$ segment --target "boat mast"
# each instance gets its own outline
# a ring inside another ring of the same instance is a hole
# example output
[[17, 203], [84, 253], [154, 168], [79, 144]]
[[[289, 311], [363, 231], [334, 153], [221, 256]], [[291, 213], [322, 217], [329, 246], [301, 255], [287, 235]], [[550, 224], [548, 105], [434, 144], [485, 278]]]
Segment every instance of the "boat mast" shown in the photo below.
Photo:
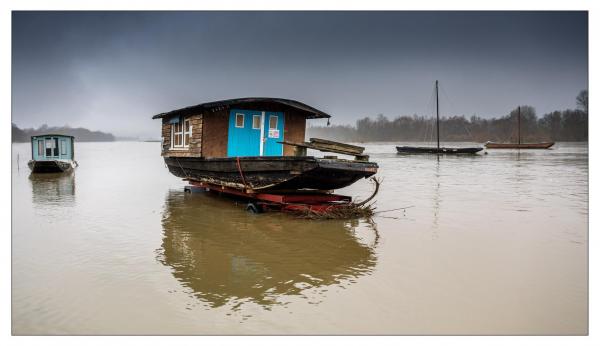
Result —
[[521, 132], [520, 134], [521, 126], [521, 116], [520, 105], [518, 108], [518, 144], [521, 144]]
[[438, 80], [436, 80], [435, 88], [436, 90], [436, 120], [437, 140], [437, 149], [441, 148], [440, 147], [439, 132], [439, 105], [438, 86]]

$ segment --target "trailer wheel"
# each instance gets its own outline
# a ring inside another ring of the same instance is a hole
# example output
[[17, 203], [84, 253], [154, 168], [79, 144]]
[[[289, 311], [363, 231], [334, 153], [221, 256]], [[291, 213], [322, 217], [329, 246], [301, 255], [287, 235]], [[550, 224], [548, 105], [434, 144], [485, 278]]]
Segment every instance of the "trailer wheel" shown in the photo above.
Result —
[[258, 205], [256, 203], [250, 202], [249, 202], [246, 207], [246, 210], [254, 214], [258, 214], [262, 212], [262, 208]]

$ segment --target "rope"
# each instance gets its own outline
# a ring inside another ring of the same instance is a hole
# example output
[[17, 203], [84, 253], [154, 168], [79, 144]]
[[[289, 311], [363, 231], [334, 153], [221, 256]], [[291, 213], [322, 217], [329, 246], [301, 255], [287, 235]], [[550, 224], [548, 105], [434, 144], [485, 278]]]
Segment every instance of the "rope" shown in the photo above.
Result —
[[242, 181], [243, 184], [245, 189], [248, 189], [248, 187], [246, 183], [245, 178], [243, 174], [243, 172], [241, 168], [240, 160], [239, 155], [237, 158], [236, 156], [236, 161], [238, 170], [240, 174]]
[[[440, 85], [440, 89], [447, 102], [450, 106], [450, 110], [455, 114], [457, 114], [457, 110], [456, 107], [443, 87], [443, 86]], [[463, 122], [461, 125], [467, 134], [469, 138], [473, 141], [475, 141], [475, 139], [473, 135], [466, 125]]]
[[187, 178], [189, 179], [190, 177], [187, 173], [183, 168], [180, 163], [178, 159], [178, 157], [175, 157], [176, 160], [179, 166], [186, 177]]

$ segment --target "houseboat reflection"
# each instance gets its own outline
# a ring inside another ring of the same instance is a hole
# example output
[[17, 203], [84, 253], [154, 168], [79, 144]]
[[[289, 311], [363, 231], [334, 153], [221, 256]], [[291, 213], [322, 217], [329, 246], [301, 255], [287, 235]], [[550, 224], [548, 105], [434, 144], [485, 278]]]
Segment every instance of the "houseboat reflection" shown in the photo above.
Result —
[[159, 260], [164, 264], [171, 267], [174, 276], [197, 297], [213, 308], [229, 304], [237, 306], [245, 302], [252, 302], [267, 308], [278, 303], [279, 297], [293, 295], [306, 298], [309, 291], [318, 287], [320, 291], [331, 285], [344, 286], [352, 284], [356, 278], [370, 274], [376, 263], [375, 249], [378, 239], [375, 227], [358, 221], [311, 221], [295, 219], [289, 215], [269, 214], [253, 215], [227, 201], [205, 193], [188, 194], [178, 191], [170, 191], [167, 196], [162, 220], [164, 235]]
[[68, 173], [58, 173], [36, 174], [32, 174], [28, 177], [32, 188], [32, 196], [33, 202], [37, 205], [52, 205], [61, 204], [61, 205], [73, 203], [75, 196], [75, 175], [73, 171]]

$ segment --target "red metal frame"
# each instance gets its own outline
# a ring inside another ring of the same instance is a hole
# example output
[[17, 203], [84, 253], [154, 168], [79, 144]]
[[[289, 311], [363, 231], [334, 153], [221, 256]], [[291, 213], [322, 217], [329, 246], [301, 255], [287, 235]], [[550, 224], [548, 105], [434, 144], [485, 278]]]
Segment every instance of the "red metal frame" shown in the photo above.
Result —
[[191, 186], [207, 189], [207, 191], [219, 192], [246, 198], [251, 200], [262, 206], [263, 209], [296, 212], [310, 211], [318, 213], [322, 213], [333, 209], [339, 207], [347, 206], [353, 199], [349, 196], [340, 195], [331, 193], [314, 192], [302, 193], [274, 193], [248, 192], [225, 186], [202, 182], [186, 179]]

